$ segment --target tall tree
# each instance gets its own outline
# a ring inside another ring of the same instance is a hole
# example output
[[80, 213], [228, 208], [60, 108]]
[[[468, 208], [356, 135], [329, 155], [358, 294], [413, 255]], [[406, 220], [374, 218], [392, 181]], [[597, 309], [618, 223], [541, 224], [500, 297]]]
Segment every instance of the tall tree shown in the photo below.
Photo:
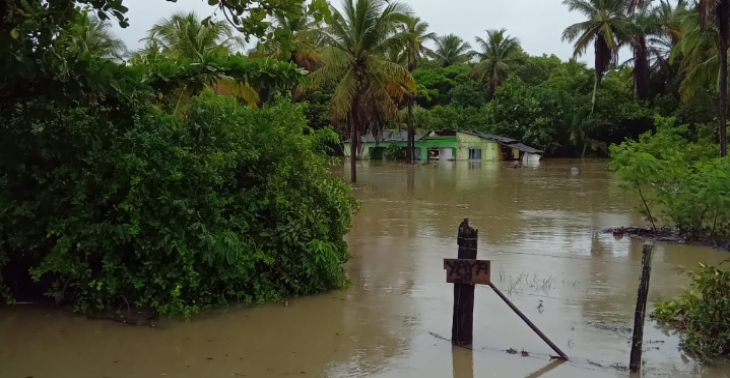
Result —
[[437, 63], [443, 67], [447, 67], [453, 65], [463, 64], [469, 61], [473, 56], [473, 52], [469, 43], [464, 41], [459, 37], [453, 34], [449, 34], [441, 37], [434, 37], [436, 48], [429, 54]]
[[681, 38], [672, 52], [672, 57], [681, 57], [682, 82], [680, 86], [680, 93], [683, 99], [687, 100], [695, 96], [698, 92], [711, 88], [717, 90], [718, 98], [717, 115], [718, 121], [718, 132], [721, 156], [727, 156], [727, 55], [730, 30], [730, 0], [700, 0], [694, 12], [685, 12], [682, 18]]
[[681, 38], [672, 50], [670, 60], [680, 60], [680, 67], [682, 79], [679, 89], [679, 93], [684, 101], [690, 100], [698, 94], [709, 89], [714, 94], [718, 87], [719, 69], [720, 69], [717, 44], [717, 34], [713, 25], [706, 29], [700, 26], [699, 14], [695, 12], [686, 12], [681, 24]]
[[493, 97], [496, 90], [512, 69], [514, 65], [520, 61], [522, 50], [518, 39], [505, 34], [507, 29], [500, 30], [487, 30], [487, 40], [477, 37], [475, 38], [482, 51], [475, 54], [480, 61], [474, 69], [473, 74], [483, 82], [489, 84], [490, 93]]
[[633, 24], [631, 39], [628, 42], [633, 50], [633, 84], [635, 98], [641, 100], [646, 100], [649, 95], [650, 78], [651, 70], [650, 61], [651, 47], [648, 42], [650, 39], [660, 35], [662, 31], [662, 27], [659, 19], [654, 9], [647, 5], [642, 5], [631, 16], [631, 20]]
[[397, 31], [398, 25], [406, 21], [408, 16], [408, 8], [401, 3], [382, 0], [343, 0], [342, 12], [332, 7], [332, 21], [330, 27], [323, 31], [322, 38], [325, 47], [322, 54], [322, 67], [312, 73], [312, 80], [315, 85], [331, 82], [337, 82], [331, 105], [334, 119], [346, 121], [350, 129], [351, 151], [351, 179], [354, 184], [357, 179], [355, 162], [362, 132], [366, 125], [377, 135], [382, 124], [378, 119], [384, 117], [397, 117], [397, 108], [393, 99], [402, 100], [404, 96], [415, 91], [415, 83], [411, 75], [405, 67], [386, 59], [384, 55], [395, 46], [402, 46], [403, 38]]
[[252, 51], [249, 55], [254, 56], [265, 56], [275, 59], [281, 60], [289, 56], [288, 60], [309, 71], [315, 71], [319, 66], [320, 62], [320, 47], [318, 37], [321, 23], [317, 21], [307, 12], [306, 8], [302, 7], [301, 12], [297, 14], [282, 12], [275, 12], [273, 18], [273, 23], [269, 30], [273, 33], [278, 29], [287, 31], [291, 34], [293, 50], [289, 53], [281, 42], [276, 40], [271, 40], [258, 43], [256, 49]]
[[[274, 12], [272, 25], [268, 28], [271, 33], [276, 33], [278, 29], [287, 31], [291, 37], [291, 43], [286, 44], [279, 40], [273, 39], [259, 42], [255, 48], [249, 52], [249, 57], [267, 57], [273, 59], [288, 61], [294, 63], [301, 68], [311, 72], [320, 67], [321, 62], [321, 45], [319, 39], [321, 23], [311, 16], [306, 7], [302, 7], [300, 13]], [[292, 101], [296, 102], [307, 89], [306, 85], [298, 85], [292, 89]], [[265, 100], [271, 93], [270, 88], [261, 88]], [[291, 51], [286, 49], [291, 47]]]
[[681, 37], [681, 27], [683, 18], [687, 11], [683, 4], [681, 2], [675, 7], [672, 6], [668, 0], [662, 0], [658, 6], [654, 8], [655, 17], [657, 18], [662, 30], [662, 33], [671, 40], [671, 47], [675, 46], [679, 41]]
[[700, 25], [702, 29], [706, 29], [713, 23], [717, 34], [717, 46], [719, 53], [719, 78], [718, 82], [719, 86], [718, 122], [720, 146], [720, 153], [723, 158], [727, 155], [727, 91], [728, 49], [730, 42], [730, 0], [700, 0], [697, 9], [699, 13]]
[[[428, 31], [429, 24], [421, 21], [419, 17], [408, 17], [404, 23], [400, 25], [399, 30], [405, 44], [404, 49], [408, 71], [411, 72], [417, 68], [419, 60], [430, 51], [424, 44], [426, 41], [435, 37], [434, 33]], [[413, 125], [413, 109], [415, 93], [409, 93], [406, 98], [408, 112], [407, 120], [408, 130], [406, 158], [407, 163], [411, 164], [415, 162], [415, 133]]]
[[85, 52], [97, 57], [112, 59], [121, 59], [124, 55], [126, 51], [125, 44], [110, 31], [111, 23], [100, 20], [97, 16], [93, 15], [89, 12], [84, 11], [79, 16], [79, 20], [71, 25], [69, 32], [69, 36], [72, 41], [73, 47], [80, 51]]
[[574, 58], [582, 56], [590, 45], [593, 45], [595, 52], [595, 78], [592, 104], [594, 108], [596, 91], [604, 74], [608, 71], [611, 66], [616, 64], [618, 60], [618, 50], [622, 42], [630, 41], [635, 32], [635, 27], [628, 18], [627, 11], [629, 4], [628, 0], [564, 0], [563, 4], [567, 5], [570, 11], [578, 11], [586, 16], [588, 20], [574, 24], [565, 29], [562, 36], [562, 40], [574, 41]]
[[241, 37], [234, 34], [235, 30], [225, 21], [217, 21], [211, 20], [205, 23], [193, 12], [187, 13], [177, 12], [155, 24], [149, 31], [149, 35], [142, 40], [154, 42], [160, 46], [164, 54], [172, 58], [187, 58], [199, 63], [205, 61], [207, 57], [227, 55], [237, 49], [242, 47], [244, 42]]
[[[225, 21], [210, 20], [203, 22], [194, 12], [186, 13], [174, 13], [169, 17], [161, 20], [150, 29], [148, 37], [142, 39], [148, 43], [145, 49], [147, 53], [160, 54], [172, 59], [188, 59], [195, 63], [203, 64], [220, 57], [228, 55], [243, 46], [243, 39], [237, 35], [237, 31]], [[221, 75], [204, 75], [200, 77], [204, 85], [215, 88], [218, 92], [230, 94], [243, 100], [251, 106], [256, 106], [260, 100], [259, 93], [246, 82], [238, 82], [230, 77]], [[188, 101], [195, 91], [191, 85], [185, 85], [177, 91], [173, 113], [180, 115], [185, 107]], [[138, 57], [137, 61], [145, 61], [144, 57]], [[159, 47], [159, 52], [152, 51]]]

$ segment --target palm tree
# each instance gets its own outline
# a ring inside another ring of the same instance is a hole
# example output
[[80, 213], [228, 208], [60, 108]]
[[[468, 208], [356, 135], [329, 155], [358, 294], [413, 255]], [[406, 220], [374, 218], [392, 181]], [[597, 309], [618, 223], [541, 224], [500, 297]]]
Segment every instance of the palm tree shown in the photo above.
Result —
[[133, 64], [143, 64], [153, 62], [158, 59], [163, 58], [164, 56], [161, 51], [162, 49], [158, 43], [154, 41], [148, 41], [143, 48], [133, 52], [129, 58], [129, 62]]
[[634, 56], [633, 61], [633, 74], [634, 94], [636, 99], [645, 100], [649, 97], [650, 76], [651, 72], [650, 61], [650, 55], [652, 52], [651, 46], [646, 42], [660, 35], [662, 31], [662, 26], [655, 11], [647, 5], [641, 5], [638, 12], [634, 12], [630, 19], [634, 25], [632, 38], [628, 41], [632, 48]]
[[720, 69], [717, 45], [717, 33], [714, 27], [703, 29], [700, 25], [698, 12], [687, 12], [682, 22], [681, 31], [682, 37], [671, 51], [671, 60], [681, 59], [680, 66], [682, 81], [679, 88], [679, 92], [683, 100], [688, 101], [699, 93], [711, 87], [713, 91], [718, 88], [719, 70]]
[[79, 17], [79, 21], [71, 25], [70, 32], [71, 38], [73, 39], [75, 48], [97, 57], [109, 59], [121, 59], [126, 51], [125, 44], [110, 31], [111, 25], [109, 22], [103, 21], [94, 15], [86, 12]]
[[727, 71], [728, 47], [730, 43], [730, 0], [700, 0], [697, 7], [699, 13], [700, 27], [706, 30], [714, 22], [714, 26], [718, 41], [717, 46], [719, 53], [719, 88], [718, 121], [721, 157], [725, 157], [727, 153]]
[[686, 9], [681, 5], [674, 7], [667, 1], [661, 0], [657, 6], [651, 7], [648, 3], [638, 4], [630, 8], [630, 17], [635, 26], [633, 38], [629, 41], [634, 53], [634, 57], [623, 64], [633, 62], [634, 90], [637, 99], [644, 100], [649, 96], [650, 77], [659, 75], [666, 84], [676, 69], [669, 61], [670, 51], [681, 39], [680, 25]]
[[[265, 42], [259, 42], [256, 47], [249, 52], [249, 57], [266, 57], [278, 60], [287, 60], [305, 70], [312, 72], [321, 66], [321, 48], [319, 39], [321, 26], [306, 10], [303, 5], [298, 13], [278, 11], [273, 13], [273, 22], [268, 32], [275, 33], [279, 30], [287, 30], [292, 38], [290, 47], [284, 47], [279, 39], [269, 39]], [[292, 90], [292, 101], [296, 102], [301, 94], [305, 92], [307, 88], [303, 85], [296, 85]], [[268, 97], [271, 88], [262, 88], [261, 92], [265, 93], [264, 98]]]
[[[243, 39], [235, 34], [235, 30], [227, 22], [211, 20], [204, 23], [194, 12], [186, 13], [173, 13], [169, 18], [162, 19], [150, 29], [148, 37], [141, 39], [147, 41], [146, 54], [160, 54], [172, 59], [186, 59], [198, 64], [205, 64], [211, 60], [228, 55], [244, 45]], [[247, 83], [239, 83], [224, 74], [201, 76], [203, 86], [213, 88], [220, 93], [230, 94], [243, 100], [251, 106], [256, 106], [259, 102], [261, 96]], [[177, 99], [173, 113], [179, 115], [195, 89], [189, 85], [185, 85], [177, 91]], [[142, 62], [148, 60], [143, 54], [139, 53], [133, 61]]]
[[292, 14], [279, 11], [273, 14], [273, 23], [270, 29], [272, 33], [279, 29], [290, 31], [294, 48], [291, 52], [283, 50], [280, 42], [274, 39], [270, 39], [263, 43], [259, 43], [255, 49], [248, 54], [251, 56], [265, 56], [274, 59], [280, 60], [288, 56], [288, 60], [309, 71], [314, 71], [319, 67], [320, 55], [320, 48], [318, 39], [319, 31], [321, 25], [317, 22], [307, 13], [306, 8], [302, 7], [301, 12], [297, 17], [292, 17]]
[[589, 46], [593, 44], [595, 52], [595, 79], [592, 104], [594, 108], [596, 91], [604, 74], [608, 71], [611, 65], [615, 65], [618, 60], [618, 50], [621, 44], [631, 40], [636, 28], [631, 22], [626, 14], [629, 4], [628, 0], [564, 0], [563, 4], [567, 5], [570, 11], [576, 10], [584, 14], [589, 20], [569, 26], [564, 30], [562, 40], [575, 41], [573, 57], [576, 58], [583, 55]]
[[243, 39], [234, 34], [234, 29], [225, 21], [210, 20], [204, 24], [195, 12], [185, 13], [177, 12], [168, 18], [162, 19], [149, 30], [149, 35], [142, 40], [157, 43], [161, 48], [162, 53], [171, 58], [186, 58], [198, 63], [202, 63], [212, 56], [224, 56], [243, 46]]
[[352, 183], [357, 181], [355, 160], [361, 133], [366, 125], [370, 125], [372, 131], [377, 135], [383, 117], [397, 118], [397, 108], [393, 100], [400, 100], [409, 93], [415, 91], [415, 82], [406, 68], [386, 59], [384, 55], [394, 47], [403, 44], [403, 36], [396, 33], [399, 24], [406, 21], [408, 10], [406, 6], [400, 3], [383, 0], [343, 0], [341, 12], [333, 7], [331, 26], [322, 33], [324, 45], [322, 56], [322, 67], [312, 73], [312, 80], [315, 85], [331, 82], [337, 82], [331, 104], [334, 120], [346, 120], [350, 128], [351, 142], [351, 173]]
[[650, 60], [653, 61], [652, 66], [652, 82], [658, 83], [663, 83], [664, 89], [662, 93], [677, 92], [679, 80], [679, 63], [673, 61], [671, 54], [680, 41], [682, 37], [681, 27], [684, 19], [689, 13], [681, 3], [677, 6], [673, 7], [668, 0], [661, 0], [659, 5], [653, 8], [653, 16], [656, 20], [658, 24], [658, 30], [648, 39]]
[[696, 8], [696, 12], [684, 12], [682, 17], [681, 38], [672, 51], [672, 58], [681, 57], [681, 70], [683, 78], [679, 89], [683, 99], [687, 100], [695, 96], [698, 92], [711, 88], [717, 89], [719, 95], [718, 110], [718, 132], [720, 143], [721, 156], [727, 156], [727, 63], [728, 37], [730, 26], [730, 0], [715, 0], [711, 1], [701, 0]]
[[590, 73], [585, 64], [571, 58], [569, 61], [561, 64], [555, 69], [548, 80], [547, 85], [557, 85], [566, 90], [575, 90], [575, 87], [585, 82], [589, 77]]
[[679, 41], [681, 37], [681, 25], [687, 11], [683, 4], [680, 2], [675, 8], [668, 1], [661, 0], [659, 5], [654, 8], [655, 16], [658, 20], [662, 30], [662, 34], [671, 40], [671, 47], [675, 46]]
[[[635, 9], [644, 5], [647, 1], [648, 0], [630, 0], [628, 7], [628, 11], [630, 15]], [[684, 5], [684, 0], [677, 0], [677, 7], [683, 7]], [[666, 4], [669, 4], [669, 0], [666, 0]], [[664, 0], [659, 0], [663, 3], [664, 3]]]
[[477, 36], [476, 41], [480, 46], [482, 51], [476, 53], [480, 61], [473, 71], [473, 75], [481, 79], [482, 83], [489, 83], [490, 93], [493, 96], [499, 86], [509, 73], [514, 65], [520, 61], [520, 54], [522, 50], [518, 39], [510, 36], [506, 35], [506, 29], [499, 30], [487, 30], [487, 41]]
[[[435, 37], [435, 33], [427, 32], [429, 24], [420, 20], [420, 18], [414, 17], [408, 17], [404, 23], [400, 25], [399, 30], [405, 44], [404, 53], [408, 71], [411, 72], [418, 67], [418, 62], [423, 56], [423, 55], [431, 51], [424, 44], [424, 42]], [[409, 93], [406, 99], [408, 111], [408, 117], [407, 121], [408, 127], [408, 131], [406, 157], [406, 161], [410, 164], [415, 162], [415, 134], [413, 126], [413, 113], [414, 93]]]
[[470, 44], [464, 41], [459, 37], [453, 34], [449, 34], [441, 37], [435, 37], [434, 41], [436, 45], [436, 49], [429, 54], [437, 63], [443, 67], [447, 67], [453, 65], [463, 64], [469, 61], [473, 56]]

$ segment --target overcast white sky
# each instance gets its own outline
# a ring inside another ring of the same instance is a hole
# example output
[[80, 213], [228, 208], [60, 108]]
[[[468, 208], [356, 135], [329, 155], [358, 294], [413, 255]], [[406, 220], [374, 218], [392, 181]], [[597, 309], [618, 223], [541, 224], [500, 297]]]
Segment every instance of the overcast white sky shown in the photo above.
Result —
[[[486, 36], [484, 30], [506, 28], [509, 34], [519, 39], [524, 50], [531, 55], [554, 54], [565, 61], [572, 56], [572, 44], [561, 40], [562, 31], [569, 25], [584, 20], [582, 15], [568, 10], [561, 0], [411, 0], [407, 2], [416, 15], [430, 24], [430, 29], [440, 35], [453, 33], [468, 41], [475, 47], [474, 36]], [[125, 0], [124, 3], [129, 9], [130, 26], [124, 30], [116, 26], [114, 30], [127, 45], [130, 50], [140, 47], [138, 40], [144, 37], [148, 29], [158, 20], [167, 16], [174, 11], [188, 11], [193, 10], [204, 17], [213, 13], [217, 8], [208, 5], [206, 0], [178, 0], [176, 4], [162, 0]], [[592, 66], [594, 52], [590, 48], [580, 60]], [[330, 0], [332, 4], [339, 7], [341, 0]], [[629, 56], [620, 56], [620, 62]]]

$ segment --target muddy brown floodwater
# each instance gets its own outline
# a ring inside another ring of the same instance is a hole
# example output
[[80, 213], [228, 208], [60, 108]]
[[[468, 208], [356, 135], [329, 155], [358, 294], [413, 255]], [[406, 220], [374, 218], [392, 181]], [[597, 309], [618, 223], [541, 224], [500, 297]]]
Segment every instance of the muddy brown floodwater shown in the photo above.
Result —
[[[640, 267], [642, 242], [600, 233], [606, 227], [643, 225], [630, 200], [617, 186], [604, 161], [547, 160], [537, 168], [507, 169], [505, 163], [445, 163], [407, 167], [382, 163], [360, 163], [355, 194], [363, 202], [348, 238], [353, 259], [345, 266], [352, 283], [349, 289], [313, 297], [291, 299], [287, 303], [250, 307], [232, 305], [227, 311], [199, 315], [191, 321], [163, 320], [157, 328], [131, 327], [108, 321], [89, 320], [60, 310], [30, 306], [0, 307], [0, 378], [225, 377], [605, 377], [628, 376], [629, 345]], [[479, 258], [492, 259], [492, 280], [572, 359], [567, 363], [549, 362], [550, 349], [485, 286], [476, 289], [473, 351], [450, 346], [452, 288], [445, 280], [442, 258], [455, 258], [457, 226], [466, 217], [479, 231]], [[671, 330], [646, 321], [643, 377], [730, 377], [730, 364], [722, 360], [710, 366], [700, 364], [678, 351], [679, 337]], [[695, 268], [698, 262], [717, 263], [729, 258], [730, 254], [704, 247], [656, 244], [648, 307], [677, 295], [688, 282], [678, 270]], [[346, 166], [335, 172], [349, 178]], [[530, 353], [506, 354], [507, 348]], [[572, 176], [570, 167], [579, 167], [580, 173]]]

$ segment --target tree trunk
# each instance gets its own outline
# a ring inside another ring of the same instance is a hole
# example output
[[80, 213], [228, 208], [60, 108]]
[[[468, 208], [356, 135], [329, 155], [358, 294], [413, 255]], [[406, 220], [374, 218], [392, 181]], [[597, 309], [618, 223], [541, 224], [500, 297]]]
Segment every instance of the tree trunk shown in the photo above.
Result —
[[727, 116], [727, 54], [728, 46], [727, 39], [721, 34], [718, 36], [719, 40], [720, 67], [719, 80], [719, 98], [718, 117], [719, 129], [720, 151], [721, 157], [725, 157], [727, 154], [727, 124], [726, 120]]
[[639, 100], [646, 100], [649, 95], [649, 90], [650, 82], [649, 84], [650, 66], [647, 55], [646, 42], [644, 38], [641, 38], [634, 48], [634, 54], [635, 58], [634, 63], [634, 80], [635, 98]]
[[415, 164], [415, 134], [413, 124], [413, 96], [409, 94], [408, 103], [408, 116], [407, 145], [406, 160], [408, 164]]
[[358, 139], [358, 127], [356, 117], [353, 117], [354, 110], [351, 109], [349, 119], [350, 127], [351, 149], [350, 153], [351, 177], [351, 182], [355, 184], [357, 179], [356, 168], [356, 159]]
[[[406, 159], [407, 164], [415, 164], [415, 133], [413, 125], [413, 108], [415, 93], [409, 93], [407, 98], [408, 114], [407, 146]], [[417, 68], [417, 60], [414, 58], [409, 59], [408, 70], [410, 74], [413, 70]]]
[[599, 81], [599, 77], [598, 72], [597, 70], [596, 72], [593, 91], [592, 98], [592, 103], [590, 115], [591, 118], [593, 114], [595, 109], [596, 95], [597, 90]]

